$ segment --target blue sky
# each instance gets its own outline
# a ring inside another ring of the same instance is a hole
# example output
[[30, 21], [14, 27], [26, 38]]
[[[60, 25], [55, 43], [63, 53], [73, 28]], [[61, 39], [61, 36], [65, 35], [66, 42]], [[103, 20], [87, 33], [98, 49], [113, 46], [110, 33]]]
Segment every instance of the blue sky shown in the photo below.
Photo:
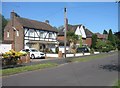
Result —
[[118, 31], [118, 16], [117, 3], [113, 2], [74, 2], [76, 3], [70, 2], [35, 2], [3, 2], [2, 5], [2, 15], [6, 18], [10, 18], [10, 12], [13, 10], [17, 13], [22, 17], [31, 19], [41, 21], [49, 20], [51, 25], [54, 26], [58, 27], [62, 25], [64, 25], [64, 7], [67, 7], [67, 17], [70, 25], [71, 24], [83, 24], [87, 28], [93, 32], [98, 32], [102, 33], [105, 28], [108, 32], [109, 29], [112, 29], [114, 33], [115, 32]]

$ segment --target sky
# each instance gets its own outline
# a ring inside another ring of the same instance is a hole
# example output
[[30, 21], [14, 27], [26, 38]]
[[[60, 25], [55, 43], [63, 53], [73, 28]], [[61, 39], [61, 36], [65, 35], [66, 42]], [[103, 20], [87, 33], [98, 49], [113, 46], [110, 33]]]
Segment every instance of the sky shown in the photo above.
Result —
[[51, 25], [57, 27], [64, 25], [64, 7], [68, 8], [67, 9], [67, 13], [68, 23], [74, 25], [78, 24], [82, 24], [87, 28], [94, 33], [98, 33], [96, 32], [103, 33], [103, 32], [104, 29], [108, 31], [110, 29], [112, 29], [113, 32], [117, 32], [118, 30], [118, 7], [117, 3], [113, 2], [2, 2], [2, 15], [6, 18], [10, 19], [10, 12], [13, 10], [19, 15], [22, 17], [30, 19], [44, 22], [45, 20], [49, 20], [50, 24]]

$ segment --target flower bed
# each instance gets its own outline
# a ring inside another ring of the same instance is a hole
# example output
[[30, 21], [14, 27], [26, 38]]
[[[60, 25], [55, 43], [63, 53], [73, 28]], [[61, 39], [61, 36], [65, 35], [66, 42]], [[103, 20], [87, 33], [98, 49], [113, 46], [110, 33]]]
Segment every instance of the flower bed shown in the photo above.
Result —
[[23, 52], [17, 52], [13, 50], [10, 50], [10, 51], [3, 54], [2, 55], [3, 59], [2, 57], [2, 66], [15, 65], [20, 64], [24, 62], [28, 62], [26, 60], [26, 58], [30, 58], [27, 56], [29, 56], [27, 53]]

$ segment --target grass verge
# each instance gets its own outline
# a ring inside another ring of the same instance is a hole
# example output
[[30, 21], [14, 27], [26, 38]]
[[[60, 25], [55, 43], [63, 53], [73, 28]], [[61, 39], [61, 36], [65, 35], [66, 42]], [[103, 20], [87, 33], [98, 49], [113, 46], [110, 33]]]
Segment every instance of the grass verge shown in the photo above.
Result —
[[116, 81], [113, 87], [111, 88], [120, 88], [120, 80]]
[[27, 66], [15, 68], [6, 69], [0, 70], [0, 73], [2, 70], [2, 76], [5, 76], [19, 73], [24, 72], [36, 70], [41, 69], [53, 67], [57, 66], [59, 64], [53, 63], [43, 63], [45, 64], [40, 64]]
[[84, 62], [89, 61], [95, 59], [105, 58], [106, 57], [114, 55], [112, 54], [101, 54], [97, 55], [89, 56], [77, 58], [72, 59], [71, 62]]

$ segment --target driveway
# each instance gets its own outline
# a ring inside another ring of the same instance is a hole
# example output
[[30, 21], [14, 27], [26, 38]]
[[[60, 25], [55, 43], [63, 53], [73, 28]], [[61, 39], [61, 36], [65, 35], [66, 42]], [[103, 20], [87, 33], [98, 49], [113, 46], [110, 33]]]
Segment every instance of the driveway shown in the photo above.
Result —
[[112, 86], [114, 82], [118, 79], [118, 69], [117, 65], [118, 61], [118, 53], [116, 53], [111, 56], [105, 58], [97, 59], [92, 60], [87, 62], [77, 62], [66, 64], [51, 68], [47, 69], [40, 70], [28, 72], [22, 73], [19, 74], [6, 77], [4, 77], [2, 78], [3, 82], [3, 86]]

